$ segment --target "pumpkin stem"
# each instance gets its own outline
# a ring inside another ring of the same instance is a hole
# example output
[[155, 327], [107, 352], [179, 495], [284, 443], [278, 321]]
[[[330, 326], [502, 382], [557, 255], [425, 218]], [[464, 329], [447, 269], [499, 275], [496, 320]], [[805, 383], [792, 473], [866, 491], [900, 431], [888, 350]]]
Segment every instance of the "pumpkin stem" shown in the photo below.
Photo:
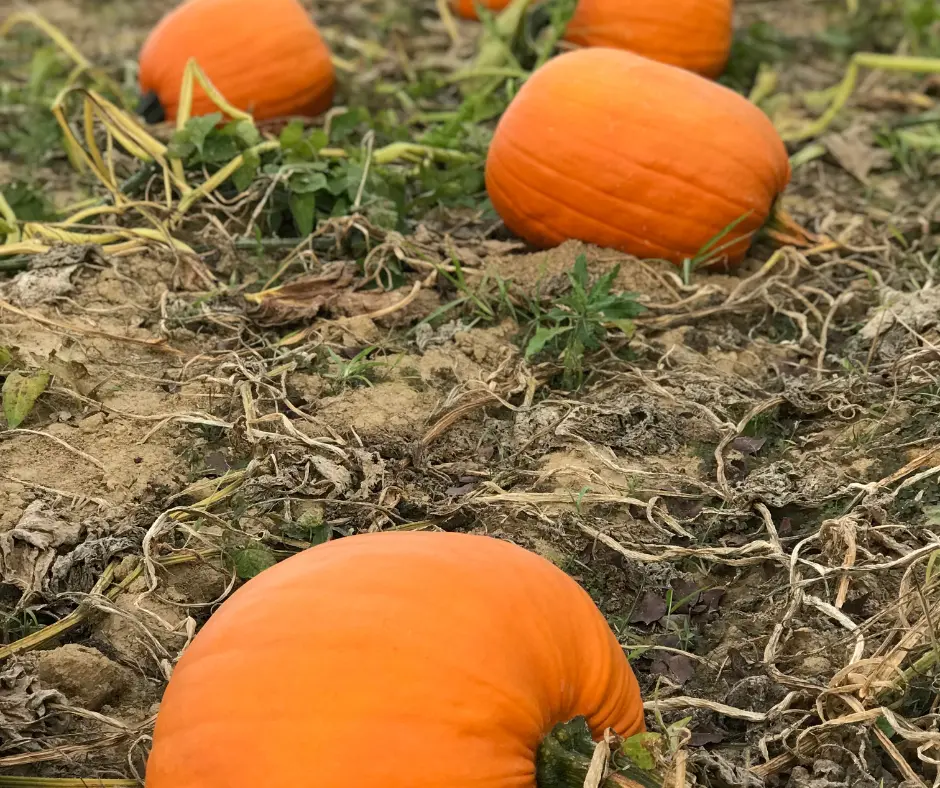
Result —
[[810, 247], [821, 241], [819, 237], [800, 225], [778, 201], [773, 210], [770, 219], [765, 226], [765, 234], [781, 245], [790, 245], [800, 247]]
[[[595, 745], [585, 720], [581, 717], [558, 726], [543, 740], [538, 749], [536, 767], [536, 780], [538, 788], [583, 788], [590, 766]], [[661, 788], [661, 784], [650, 775], [635, 768], [631, 767], [612, 772], [600, 784], [600, 788]]]

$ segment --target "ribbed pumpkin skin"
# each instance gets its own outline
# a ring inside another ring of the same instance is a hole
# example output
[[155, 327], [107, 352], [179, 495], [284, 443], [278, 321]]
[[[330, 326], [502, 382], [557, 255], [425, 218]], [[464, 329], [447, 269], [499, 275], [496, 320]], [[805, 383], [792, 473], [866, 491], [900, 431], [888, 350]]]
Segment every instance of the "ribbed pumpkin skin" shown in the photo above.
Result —
[[724, 251], [728, 263], [739, 263], [791, 177], [786, 149], [769, 119], [745, 98], [701, 76], [619, 50], [596, 48], [567, 53], [550, 61], [528, 80], [499, 121], [488, 155], [485, 178], [491, 202], [510, 230], [537, 247], [548, 248], [573, 238], [646, 258], [663, 258], [678, 264], [692, 257], [741, 216], [748, 215], [716, 245], [734, 244]]
[[534, 753], [543, 736], [557, 723], [584, 714], [597, 736], [608, 726], [627, 736], [645, 729], [637, 682], [614, 635], [588, 596], [571, 578], [542, 558], [504, 541], [465, 534], [402, 532], [349, 537], [315, 547], [268, 570], [239, 589], [210, 619], [178, 663], [160, 707], [146, 779], [146, 788], [292, 788], [309, 785], [330, 788], [535, 788]]
[[[152, 91], [157, 94], [169, 120], [177, 118], [184, 67], [193, 56], [217, 89], [237, 108], [251, 112], [256, 121], [289, 115], [314, 116], [328, 109], [332, 102], [335, 84], [335, 75], [329, 51], [314, 24], [297, 0], [188, 0], [161, 20], [148, 37], [140, 56], [140, 86], [143, 93]], [[194, 90], [193, 115], [209, 114], [219, 110], [197, 83]]]
[[713, 78], [718, 77], [725, 69], [730, 53], [733, 29], [733, 0], [579, 0], [564, 37], [570, 42], [587, 47], [607, 47], [627, 50], [657, 61], [677, 66]]

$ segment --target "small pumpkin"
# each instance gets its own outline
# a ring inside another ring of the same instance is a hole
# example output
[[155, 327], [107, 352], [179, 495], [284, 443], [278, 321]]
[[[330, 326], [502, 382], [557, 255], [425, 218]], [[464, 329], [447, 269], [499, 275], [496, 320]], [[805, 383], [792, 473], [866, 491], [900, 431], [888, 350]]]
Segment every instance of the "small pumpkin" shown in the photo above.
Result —
[[717, 77], [725, 70], [730, 54], [733, 30], [733, 0], [628, 0], [579, 0], [565, 33], [565, 39], [583, 47], [607, 47], [623, 49], [713, 78]]
[[709, 244], [731, 264], [740, 262], [790, 180], [791, 170], [785, 147], [767, 115], [741, 95], [696, 74], [620, 50], [595, 47], [564, 54], [548, 62], [525, 83], [497, 125], [486, 163], [486, 186], [493, 205], [509, 229], [536, 247], [548, 248], [573, 238], [644, 258], [663, 258], [678, 264], [695, 257]]
[[644, 731], [643, 708], [636, 679], [614, 635], [586, 592], [552, 563], [515, 545], [488, 537], [454, 533], [390, 532], [347, 537], [309, 549], [252, 578], [216, 611], [179, 660], [159, 709], [146, 779], [146, 788], [286, 788], [314, 784], [320, 788], [535, 788], [536, 750], [556, 724], [583, 715], [596, 738], [608, 727], [625, 736]]
[[[213, 84], [231, 104], [261, 120], [291, 115], [315, 116], [328, 109], [332, 102], [335, 85], [335, 75], [330, 52], [315, 25], [297, 0], [188, 0], [160, 20], [146, 41], [140, 55], [139, 81], [142, 94], [156, 96], [166, 119], [176, 120], [184, 71], [190, 58], [194, 58]], [[192, 115], [204, 115], [219, 110], [199, 85], [195, 84]]]

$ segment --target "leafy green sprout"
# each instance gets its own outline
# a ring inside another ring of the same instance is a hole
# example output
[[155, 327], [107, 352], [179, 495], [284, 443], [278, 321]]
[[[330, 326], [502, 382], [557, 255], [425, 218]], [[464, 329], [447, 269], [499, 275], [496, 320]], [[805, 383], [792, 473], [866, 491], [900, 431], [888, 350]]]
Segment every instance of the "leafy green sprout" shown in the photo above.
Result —
[[551, 308], [535, 316], [536, 330], [524, 349], [526, 359], [530, 359], [547, 350], [560, 354], [564, 366], [563, 382], [567, 387], [578, 388], [584, 379], [584, 357], [587, 352], [600, 348], [607, 334], [608, 324], [618, 328], [629, 338], [634, 330], [632, 320], [646, 310], [636, 299], [638, 294], [627, 292], [618, 294], [611, 292], [620, 267], [616, 266], [591, 286], [586, 257], [581, 254], [567, 275], [571, 288], [565, 296], [557, 300]]
[[377, 346], [370, 346], [361, 350], [350, 360], [343, 359], [330, 348], [325, 348], [333, 368], [323, 376], [332, 381], [336, 387], [341, 389], [357, 384], [371, 387], [373, 383], [372, 378], [376, 369], [386, 366], [385, 361], [373, 361], [368, 358], [377, 348]]

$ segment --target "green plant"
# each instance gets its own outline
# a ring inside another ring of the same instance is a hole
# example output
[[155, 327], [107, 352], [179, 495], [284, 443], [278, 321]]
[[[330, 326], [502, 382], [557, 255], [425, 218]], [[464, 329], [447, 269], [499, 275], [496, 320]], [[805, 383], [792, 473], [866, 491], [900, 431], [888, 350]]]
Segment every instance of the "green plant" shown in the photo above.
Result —
[[564, 368], [563, 382], [570, 387], [579, 387], [584, 378], [584, 357], [586, 352], [599, 348], [607, 334], [607, 326], [612, 325], [629, 337], [633, 334], [632, 319], [643, 313], [646, 309], [637, 302], [635, 293], [627, 292], [618, 294], [610, 292], [619, 271], [619, 265], [601, 277], [591, 287], [586, 257], [580, 254], [568, 275], [570, 290], [566, 295], [558, 299], [552, 307], [535, 318], [535, 332], [525, 347], [525, 358], [530, 359], [545, 351], [561, 355]]
[[376, 350], [376, 346], [370, 346], [361, 350], [351, 359], [346, 361], [329, 348], [325, 348], [331, 363], [331, 369], [323, 375], [333, 382], [335, 388], [341, 389], [358, 384], [372, 386], [375, 370], [386, 365], [385, 361], [373, 361], [368, 358]]

